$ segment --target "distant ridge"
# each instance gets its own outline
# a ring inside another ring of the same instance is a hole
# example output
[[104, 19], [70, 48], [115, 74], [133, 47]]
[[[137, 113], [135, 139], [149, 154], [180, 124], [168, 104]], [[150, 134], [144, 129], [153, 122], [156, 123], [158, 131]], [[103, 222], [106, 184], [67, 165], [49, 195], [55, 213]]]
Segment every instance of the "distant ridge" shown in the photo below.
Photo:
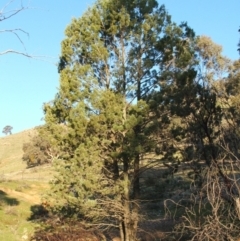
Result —
[[31, 134], [32, 134], [36, 133], [35, 129], [37, 128], [35, 127], [33, 128], [28, 129], [18, 132], [14, 133], [14, 131], [11, 135], [7, 134], [9, 135], [0, 136], [0, 140], [3, 139], [7, 138], [11, 138], [13, 136], [19, 135], [23, 135], [24, 137], [24, 133]]

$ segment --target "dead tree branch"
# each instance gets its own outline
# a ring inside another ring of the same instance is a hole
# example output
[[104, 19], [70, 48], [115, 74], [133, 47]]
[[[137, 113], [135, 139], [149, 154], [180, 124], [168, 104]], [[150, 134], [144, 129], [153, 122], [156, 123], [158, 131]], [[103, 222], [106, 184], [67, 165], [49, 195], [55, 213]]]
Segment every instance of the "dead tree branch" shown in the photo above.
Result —
[[[27, 32], [21, 28], [17, 28], [13, 29], [4, 29], [0, 30], [0, 33], [8, 33], [12, 34], [16, 37], [23, 47], [24, 51], [21, 51], [13, 49], [9, 49], [1, 51], [0, 52], [0, 56], [3, 55], [7, 54], [12, 53], [24, 56], [30, 58], [42, 58], [39, 56], [34, 56], [28, 53], [27, 52], [24, 42], [22, 39], [20, 34], [24, 34], [28, 36], [29, 36], [28, 32]], [[17, 15], [22, 12], [27, 10], [31, 8], [29, 4], [28, 3], [25, 7], [23, 4], [21, 0], [20, 2], [20, 6], [15, 8], [14, 9], [13, 3], [14, 5], [15, 0], [9, 0], [0, 10], [0, 22], [7, 20]]]

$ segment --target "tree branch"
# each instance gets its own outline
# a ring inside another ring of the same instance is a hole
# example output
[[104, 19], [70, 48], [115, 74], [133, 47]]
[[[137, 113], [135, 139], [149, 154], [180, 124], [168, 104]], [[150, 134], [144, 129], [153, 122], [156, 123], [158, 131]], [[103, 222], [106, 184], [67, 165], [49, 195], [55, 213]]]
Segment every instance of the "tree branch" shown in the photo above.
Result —
[[[12, 53], [17, 54], [30, 58], [36, 58], [36, 56], [33, 56], [27, 53], [27, 51], [23, 41], [20, 35], [20, 33], [27, 34], [25, 35], [29, 36], [28, 32], [27, 32], [20, 28], [15, 28], [17, 29], [6, 29], [0, 30], [0, 34], [3, 33], [10, 33], [14, 35], [22, 45], [24, 49], [24, 51], [21, 51], [10, 49], [5, 50], [0, 52], [0, 56], [5, 54]], [[14, 0], [9, 0], [0, 10], [0, 22], [11, 18], [23, 11], [24, 11], [30, 8], [29, 5], [29, 3], [27, 6], [23, 6], [23, 4], [21, 0], [20, 2], [20, 6], [15, 9], [14, 8], [10, 9], [8, 8], [12, 8], [9, 6], [11, 5], [16, 1]]]
[[16, 0], [12, 0], [8, 2], [7, 2], [0, 11], [0, 22], [8, 19], [12, 17], [25, 10], [29, 9], [29, 7], [26, 7], [22, 6], [16, 9], [11, 10], [7, 11], [5, 11], [9, 5], [13, 3]]

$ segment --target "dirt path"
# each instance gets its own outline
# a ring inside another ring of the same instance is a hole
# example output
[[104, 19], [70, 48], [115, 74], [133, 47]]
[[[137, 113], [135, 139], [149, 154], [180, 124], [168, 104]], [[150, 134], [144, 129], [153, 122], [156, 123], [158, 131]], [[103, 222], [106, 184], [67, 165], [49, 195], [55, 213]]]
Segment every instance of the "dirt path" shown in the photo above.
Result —
[[29, 193], [25, 193], [13, 190], [9, 188], [4, 187], [0, 187], [0, 190], [4, 191], [8, 195], [15, 198], [25, 201], [26, 201], [32, 204], [40, 204], [41, 202], [41, 198], [39, 194], [38, 194], [33, 190], [34, 191], [30, 190], [29, 189]]

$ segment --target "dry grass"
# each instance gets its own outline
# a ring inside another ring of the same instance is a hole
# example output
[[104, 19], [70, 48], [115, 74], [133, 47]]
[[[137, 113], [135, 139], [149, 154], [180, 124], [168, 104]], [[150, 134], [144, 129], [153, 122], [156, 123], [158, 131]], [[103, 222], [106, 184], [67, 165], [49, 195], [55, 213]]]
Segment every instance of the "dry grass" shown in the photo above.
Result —
[[51, 166], [47, 165], [39, 167], [29, 168], [28, 170], [26, 163], [22, 161], [23, 150], [22, 149], [23, 143], [29, 142], [31, 138], [36, 134], [36, 130], [30, 129], [19, 133], [0, 138], [0, 180], [18, 180], [48, 182], [51, 178], [53, 176], [53, 172]]
[[25, 131], [19, 133], [0, 138], [0, 174], [14, 174], [23, 170], [26, 169], [26, 163], [22, 162], [21, 158], [22, 158], [23, 153], [22, 149], [23, 143], [27, 142], [31, 139], [30, 138], [37, 132], [33, 129]]

